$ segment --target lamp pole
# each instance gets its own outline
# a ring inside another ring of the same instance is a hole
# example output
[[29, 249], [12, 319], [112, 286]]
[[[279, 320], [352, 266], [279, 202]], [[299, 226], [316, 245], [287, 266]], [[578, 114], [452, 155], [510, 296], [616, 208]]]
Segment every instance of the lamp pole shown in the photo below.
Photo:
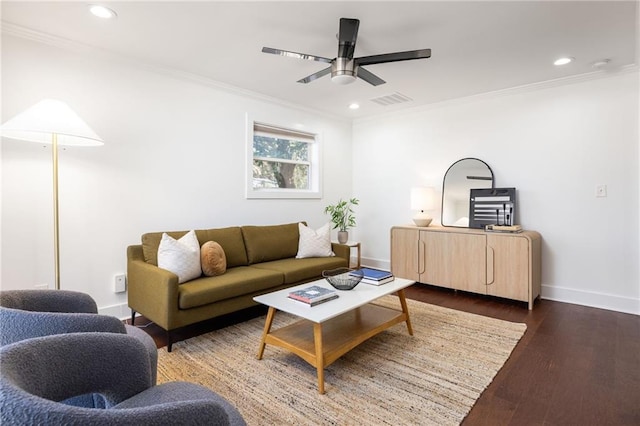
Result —
[[53, 200], [54, 222], [54, 257], [55, 279], [55, 289], [60, 290], [60, 261], [59, 250], [60, 246], [59, 241], [59, 213], [58, 190], [58, 142], [56, 133], [52, 133], [52, 147], [53, 169]]

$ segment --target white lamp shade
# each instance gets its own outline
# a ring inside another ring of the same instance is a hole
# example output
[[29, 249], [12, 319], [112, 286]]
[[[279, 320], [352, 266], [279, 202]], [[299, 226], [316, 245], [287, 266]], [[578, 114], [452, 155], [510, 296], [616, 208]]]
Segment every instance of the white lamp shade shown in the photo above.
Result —
[[411, 189], [411, 210], [430, 210], [435, 209], [436, 205], [436, 193], [435, 188], [431, 187], [416, 187]]
[[52, 135], [57, 135], [57, 145], [86, 146], [95, 146], [104, 144], [103, 140], [64, 102], [51, 99], [45, 99], [4, 123], [0, 129], [1, 135], [8, 138], [47, 144], [52, 143]]

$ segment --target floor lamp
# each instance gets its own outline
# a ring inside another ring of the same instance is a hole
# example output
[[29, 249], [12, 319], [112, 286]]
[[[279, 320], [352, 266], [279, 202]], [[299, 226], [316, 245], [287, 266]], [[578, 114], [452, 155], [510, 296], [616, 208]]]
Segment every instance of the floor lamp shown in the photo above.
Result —
[[53, 189], [54, 241], [55, 288], [60, 289], [59, 225], [58, 214], [58, 146], [96, 146], [103, 145], [103, 140], [65, 103], [57, 100], [45, 99], [4, 123], [0, 129], [0, 133], [4, 137], [25, 141], [48, 144], [52, 144], [53, 170]]

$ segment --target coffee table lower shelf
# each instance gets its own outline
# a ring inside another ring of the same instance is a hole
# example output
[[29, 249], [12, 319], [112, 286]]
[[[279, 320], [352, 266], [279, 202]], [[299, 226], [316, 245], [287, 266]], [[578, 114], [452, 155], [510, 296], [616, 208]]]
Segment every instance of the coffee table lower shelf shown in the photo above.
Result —
[[413, 334], [408, 313], [404, 302], [402, 311], [373, 304], [368, 304], [321, 323], [317, 323], [304, 319], [271, 332], [271, 326], [276, 309], [270, 306], [257, 358], [262, 359], [265, 345], [268, 344], [284, 348], [299, 356], [317, 369], [319, 393], [324, 394], [324, 368], [330, 365], [340, 357], [363, 342], [396, 324], [406, 321], [409, 334]]

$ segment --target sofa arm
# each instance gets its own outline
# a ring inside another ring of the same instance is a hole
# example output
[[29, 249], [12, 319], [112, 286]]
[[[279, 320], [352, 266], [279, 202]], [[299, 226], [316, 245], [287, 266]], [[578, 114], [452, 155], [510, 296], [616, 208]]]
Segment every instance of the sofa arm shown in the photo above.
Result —
[[178, 278], [175, 274], [151, 264], [144, 262], [141, 244], [127, 247], [128, 300], [128, 304], [131, 309], [143, 315], [166, 330], [171, 330], [174, 326], [178, 310]]
[[351, 247], [343, 244], [333, 243], [332, 244], [332, 250], [335, 254], [337, 257], [341, 257], [347, 260], [347, 265], [351, 264], [350, 263], [350, 261]]

